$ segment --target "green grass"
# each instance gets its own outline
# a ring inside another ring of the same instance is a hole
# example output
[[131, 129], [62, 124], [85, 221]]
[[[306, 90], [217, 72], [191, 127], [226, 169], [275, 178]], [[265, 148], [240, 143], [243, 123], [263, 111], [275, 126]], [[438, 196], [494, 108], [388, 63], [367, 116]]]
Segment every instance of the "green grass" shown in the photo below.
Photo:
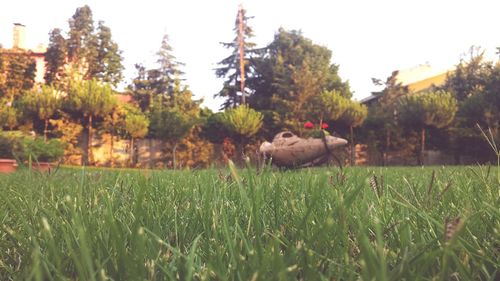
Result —
[[[50, 175], [22, 171], [12, 175], [0, 175], [0, 280], [299, 280], [498, 280], [500, 259], [500, 184], [497, 178], [498, 168], [478, 167], [430, 167], [426, 168], [346, 168], [342, 174], [338, 168], [309, 169], [283, 172], [269, 169], [258, 173], [254, 170], [158, 171], [126, 171], [63, 169]], [[460, 222], [449, 231], [449, 239], [445, 240], [445, 220], [460, 217]]]

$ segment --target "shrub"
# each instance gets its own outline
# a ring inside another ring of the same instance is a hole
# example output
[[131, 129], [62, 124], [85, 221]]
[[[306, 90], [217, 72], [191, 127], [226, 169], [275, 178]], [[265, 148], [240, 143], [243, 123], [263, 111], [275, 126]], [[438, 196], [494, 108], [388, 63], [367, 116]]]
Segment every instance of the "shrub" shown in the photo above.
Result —
[[20, 151], [20, 142], [21, 136], [17, 134], [13, 133], [10, 133], [0, 132], [0, 158], [12, 159], [17, 157]]
[[35, 160], [39, 161], [50, 162], [55, 161], [62, 157], [64, 153], [64, 149], [62, 144], [59, 140], [55, 139], [46, 142], [41, 138], [33, 138], [27, 137], [23, 139], [22, 146], [22, 151], [21, 156], [22, 160], [27, 160], [31, 156]]
[[12, 143], [6, 136], [2, 135], [0, 135], [0, 158], [9, 158], [7, 159], [13, 158], [13, 152]]

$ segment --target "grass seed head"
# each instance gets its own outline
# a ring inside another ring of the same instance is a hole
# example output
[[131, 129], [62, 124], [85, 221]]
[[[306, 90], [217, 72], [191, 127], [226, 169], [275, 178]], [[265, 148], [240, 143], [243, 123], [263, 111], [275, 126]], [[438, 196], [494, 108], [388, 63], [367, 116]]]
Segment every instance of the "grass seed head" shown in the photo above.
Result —
[[450, 242], [456, 235], [456, 234], [461, 227], [461, 221], [460, 217], [458, 217], [451, 219], [447, 218], [445, 221], [445, 242]]

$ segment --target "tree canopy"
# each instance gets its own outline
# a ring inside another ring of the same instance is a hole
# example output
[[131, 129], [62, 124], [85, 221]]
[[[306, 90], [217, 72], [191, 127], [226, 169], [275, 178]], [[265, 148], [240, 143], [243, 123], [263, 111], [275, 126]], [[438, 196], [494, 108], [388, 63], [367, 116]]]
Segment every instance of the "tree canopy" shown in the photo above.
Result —
[[92, 11], [88, 5], [76, 9], [75, 13], [68, 21], [69, 25], [68, 38], [64, 38], [60, 28], [55, 28], [49, 34], [49, 45], [45, 57], [47, 69], [45, 79], [48, 84], [62, 84], [68, 64], [79, 73], [83, 79], [88, 80], [95, 79], [116, 86], [123, 78], [122, 72], [124, 68], [122, 64], [123, 59], [117, 43], [112, 38], [111, 29], [105, 25], [103, 21], [99, 21], [97, 29], [95, 29]]
[[425, 129], [428, 127], [442, 128], [449, 125], [454, 119], [457, 108], [457, 100], [448, 92], [437, 91], [435, 92], [412, 94], [404, 96], [399, 99], [398, 110], [398, 121], [412, 129], [416, 130], [420, 130], [421, 135], [420, 140], [420, 145], [419, 164], [423, 164], [423, 155], [425, 148]]
[[157, 57], [156, 66], [148, 69], [147, 67], [141, 64], [136, 64], [135, 67], [137, 72], [137, 76], [132, 81], [128, 88], [132, 93], [136, 102], [141, 109], [146, 112], [150, 112], [153, 106], [153, 103], [160, 98], [163, 100], [173, 98], [175, 89], [181, 81], [180, 77], [183, 73], [179, 68], [184, 64], [177, 61], [172, 52], [173, 49], [170, 45], [168, 37], [166, 33], [163, 37], [160, 48], [156, 54]]
[[249, 102], [252, 107], [260, 111], [267, 110], [275, 111], [279, 120], [275, 120], [285, 126], [286, 123], [300, 123], [311, 110], [311, 106], [315, 106], [314, 99], [318, 99], [324, 92], [335, 91], [340, 95], [347, 98], [351, 98], [351, 92], [348, 83], [343, 81], [338, 74], [338, 65], [331, 64], [332, 52], [325, 47], [317, 45], [297, 31], [288, 31], [281, 29], [275, 34], [273, 42], [268, 45], [262, 55], [255, 59], [256, 71], [255, 79], [249, 80], [249, 87], [253, 88], [254, 94], [249, 98]]

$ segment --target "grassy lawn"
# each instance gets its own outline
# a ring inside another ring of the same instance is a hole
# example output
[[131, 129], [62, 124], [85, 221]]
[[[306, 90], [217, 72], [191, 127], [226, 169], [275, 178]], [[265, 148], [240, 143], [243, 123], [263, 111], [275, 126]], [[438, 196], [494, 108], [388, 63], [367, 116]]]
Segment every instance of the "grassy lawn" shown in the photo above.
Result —
[[265, 170], [258, 173], [251, 169], [236, 170], [170, 171], [121, 171], [90, 169], [62, 169], [49, 175], [22, 171], [12, 175], [0, 175], [0, 280], [324, 280], [500, 280], [500, 196], [499, 169], [484, 167], [429, 167], [425, 168], [347, 168], [342, 172], [337, 168], [326, 168], [289, 171]]

